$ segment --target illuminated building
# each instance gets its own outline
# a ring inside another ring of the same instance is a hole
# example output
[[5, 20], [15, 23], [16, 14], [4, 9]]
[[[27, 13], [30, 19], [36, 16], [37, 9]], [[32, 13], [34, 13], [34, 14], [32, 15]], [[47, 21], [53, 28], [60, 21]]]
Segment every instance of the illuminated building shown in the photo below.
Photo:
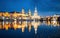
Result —
[[31, 10], [29, 8], [29, 12], [28, 13], [30, 17], [31, 15]]
[[34, 16], [33, 14], [32, 19], [36, 19], [34, 20], [39, 19], [40, 19], [40, 16], [38, 15], [37, 8], [35, 6]]
[[31, 10], [29, 9], [28, 15], [27, 18], [29, 20], [33, 19], [32, 18]]
[[0, 11], [0, 18], [3, 14], [2, 11], [1, 13]]

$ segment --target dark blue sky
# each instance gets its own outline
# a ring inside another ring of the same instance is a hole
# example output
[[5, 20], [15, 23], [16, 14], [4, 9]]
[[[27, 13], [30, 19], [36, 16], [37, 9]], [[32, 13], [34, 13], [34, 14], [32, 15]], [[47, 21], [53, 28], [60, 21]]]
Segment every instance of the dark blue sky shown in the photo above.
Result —
[[32, 14], [34, 11], [35, 5], [37, 7], [39, 15], [44, 16], [49, 15], [60, 14], [60, 0], [0, 0], [0, 11], [6, 11], [10, 12], [14, 11], [21, 12], [21, 9], [24, 8], [27, 13], [29, 8], [30, 10], [31, 8]]

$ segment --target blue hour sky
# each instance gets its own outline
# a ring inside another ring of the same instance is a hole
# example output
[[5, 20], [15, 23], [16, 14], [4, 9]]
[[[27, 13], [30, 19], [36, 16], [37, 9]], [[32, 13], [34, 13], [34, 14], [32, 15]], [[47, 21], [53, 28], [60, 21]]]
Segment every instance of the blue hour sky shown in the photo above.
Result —
[[0, 0], [0, 11], [6, 11], [10, 12], [14, 11], [21, 12], [21, 9], [24, 8], [26, 13], [27, 13], [30, 8], [32, 12], [33, 13], [34, 13], [34, 9], [36, 5], [38, 12], [39, 15], [44, 16], [52, 15], [56, 14], [60, 14], [60, 0]]

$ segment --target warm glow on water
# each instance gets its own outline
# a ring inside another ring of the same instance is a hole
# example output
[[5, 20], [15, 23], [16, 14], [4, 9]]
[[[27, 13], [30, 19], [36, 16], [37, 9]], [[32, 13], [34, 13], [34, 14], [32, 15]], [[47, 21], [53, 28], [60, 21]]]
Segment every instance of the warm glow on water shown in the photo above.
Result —
[[[56, 21], [43, 21], [43, 22], [38, 21], [36, 22], [37, 21], [27, 22], [27, 21], [22, 21], [22, 22], [20, 21], [19, 22], [14, 21], [14, 22], [4, 22], [4, 21], [3, 22], [0, 22], [0, 29], [10, 30], [9, 29], [13, 28], [14, 30], [17, 30], [17, 29], [22, 29], [22, 32], [24, 32], [25, 28], [28, 28], [29, 32], [31, 31], [32, 27], [34, 27], [35, 31], [37, 31], [37, 29], [40, 25], [44, 24], [48, 26], [50, 25], [50, 26], [53, 26], [56, 27], [57, 25], [58, 27], [60, 26], [60, 23]], [[21, 23], [20, 22], [21, 22]], [[3, 23], [4, 23], [4, 24]]]
[[[5, 21], [7, 22], [2, 21], [4, 22], [0, 22], [0, 35], [1, 37], [1, 33], [4, 37], [8, 37], [9, 35], [10, 38], [13, 36], [15, 38], [28, 38], [28, 37], [31, 38], [41, 38], [39, 37], [45, 38], [48, 37], [46, 38], [51, 37], [52, 38], [54, 36], [55, 37], [59, 37], [60, 33], [60, 22], [56, 21], [41, 21], [43, 22], [37, 21], [31, 21], [33, 22], [28, 21], [24, 21], [20, 22], [22, 21], [16, 22], [18, 21], [10, 22]], [[29, 36], [30, 36], [31, 37], [29, 37]], [[43, 36], [44, 36], [45, 37], [43, 37]], [[10, 36], [11, 36], [11, 37], [10, 37]]]

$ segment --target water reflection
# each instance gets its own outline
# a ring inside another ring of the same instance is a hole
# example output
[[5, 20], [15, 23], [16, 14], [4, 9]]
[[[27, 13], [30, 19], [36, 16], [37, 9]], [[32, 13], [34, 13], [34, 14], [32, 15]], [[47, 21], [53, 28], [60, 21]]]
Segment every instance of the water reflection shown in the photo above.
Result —
[[21, 29], [23, 33], [26, 27], [27, 29], [28, 27], [29, 33], [31, 31], [32, 27], [34, 27], [35, 33], [36, 35], [37, 33], [37, 28], [42, 24], [46, 24], [48, 27], [50, 25], [55, 27], [58, 26], [59, 28], [60, 24], [60, 21], [41, 21], [43, 22], [39, 21], [16, 21], [16, 20], [12, 22], [6, 21], [0, 22], [0, 29], [3, 29], [1, 30], [5, 29], [6, 30], [11, 29], [18, 30], [16, 29]]
[[55, 26], [60, 26], [60, 22], [58, 21], [45, 21], [45, 24]]

